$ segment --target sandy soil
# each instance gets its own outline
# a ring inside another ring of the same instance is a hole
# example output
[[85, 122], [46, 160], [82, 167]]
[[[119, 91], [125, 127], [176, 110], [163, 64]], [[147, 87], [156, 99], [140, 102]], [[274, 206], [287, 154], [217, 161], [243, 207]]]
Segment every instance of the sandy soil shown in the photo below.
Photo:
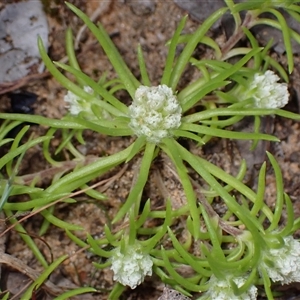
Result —
[[[154, 6], [132, 8], [132, 4], [121, 1], [83, 1], [75, 0], [71, 2], [79, 7], [89, 15], [99, 8], [99, 16], [96, 20], [101, 21], [127, 63], [136, 76], [139, 76], [136, 54], [136, 46], [141, 43], [148, 65], [148, 69], [153, 85], [159, 82], [167, 51], [165, 44], [172, 35], [179, 21], [186, 13], [170, 1], [155, 1]], [[68, 222], [80, 225], [86, 229], [82, 232], [76, 232], [77, 236], [84, 240], [86, 231], [95, 237], [103, 235], [103, 226], [114, 214], [128, 194], [138, 161], [138, 157], [124, 169], [121, 176], [116, 175], [121, 169], [114, 170], [103, 178], [115, 176], [104, 190], [110, 201], [100, 204], [89, 201], [83, 197], [78, 197], [76, 204], [68, 205], [58, 204], [55, 209], [55, 215]], [[268, 118], [265, 122], [269, 124], [270, 132], [282, 139], [280, 143], [271, 145], [263, 143], [260, 149], [271, 151], [277, 158], [283, 171], [285, 190], [292, 198], [296, 217], [300, 216], [300, 172], [299, 167], [300, 127], [298, 123], [280, 118]], [[99, 271], [91, 264], [98, 259], [83, 251], [63, 263], [50, 279], [57, 287], [92, 286], [99, 290], [98, 294], [87, 296], [83, 299], [107, 299], [108, 291], [113, 284], [111, 270]], [[202, 149], [194, 149], [194, 145], [190, 145], [192, 151], [196, 151], [229, 172], [236, 173], [242, 157], [246, 156], [252, 168], [249, 172], [249, 184], [255, 185], [255, 178], [257, 174], [257, 167], [253, 161], [253, 156], [244, 144], [216, 139]], [[83, 24], [64, 6], [63, 1], [45, 1], [48, 20], [51, 32], [49, 54], [53, 60], [60, 60], [65, 56], [64, 43], [66, 27], [71, 26], [75, 36]], [[172, 166], [166, 157], [162, 156], [155, 161], [145, 194], [145, 198], [151, 197], [154, 206], [162, 206], [166, 189], [172, 196], [174, 206], [180, 206], [183, 194], [180, 183], [172, 171]], [[42, 79], [30, 81], [22, 88], [38, 94], [38, 100], [35, 106], [35, 113], [52, 118], [59, 118], [67, 112], [62, 98], [66, 92], [50, 75]], [[104, 71], [108, 71], [108, 76], [113, 76], [113, 70], [95, 39], [88, 31], [84, 31], [80, 40], [78, 50], [78, 59], [83, 71], [95, 78], [99, 77]], [[36, 237], [35, 241], [50, 262], [51, 256], [56, 258], [64, 254], [73, 254], [79, 249], [60, 229], [53, 227], [40, 239]], [[82, 150], [88, 155], [96, 156], [114, 153], [132, 143], [129, 138], [120, 139], [101, 136], [87, 131], [86, 136], [87, 143]], [[5, 243], [6, 251], [39, 273], [43, 270], [31, 252], [25, 245], [17, 232], [11, 230]], [[127, 290], [122, 299], [149, 300], [158, 298], [162, 293], [164, 286], [155, 276], [134, 290]], [[42, 156], [39, 147], [35, 147], [26, 156], [26, 160], [22, 168], [23, 173], [32, 173], [49, 168]], [[27, 278], [11, 268], [6, 269], [5, 286], [16, 292], [22, 284], [27, 283]], [[293, 75], [290, 87], [293, 95], [287, 110], [298, 111], [297, 85], [299, 70]], [[266, 195], [266, 201], [270, 207], [274, 207], [275, 184], [273, 174], [270, 170], [267, 179], [268, 191]], [[34, 236], [38, 233], [42, 220], [41, 216], [35, 216], [24, 223], [27, 231]], [[9, 110], [9, 102], [6, 94], [0, 97], [0, 111]], [[195, 21], [189, 20], [185, 32], [192, 32], [198, 25]], [[44, 290], [37, 293], [37, 299], [53, 299]], [[58, 133], [52, 143], [54, 149], [60, 142], [60, 136]], [[298, 287], [290, 287], [287, 294], [295, 295]], [[33, 129], [38, 135], [46, 129], [34, 127]], [[191, 78], [194, 73], [187, 72], [184, 80]], [[276, 56], [284, 64], [284, 57]], [[266, 158], [260, 154], [261, 162]], [[18, 277], [21, 283], [17, 285]]]

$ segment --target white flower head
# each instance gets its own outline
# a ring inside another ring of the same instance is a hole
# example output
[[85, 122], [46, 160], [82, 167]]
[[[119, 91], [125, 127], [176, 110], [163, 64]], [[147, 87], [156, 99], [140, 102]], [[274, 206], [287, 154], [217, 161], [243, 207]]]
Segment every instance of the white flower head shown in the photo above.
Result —
[[[67, 104], [67, 107], [71, 114], [74, 115], [78, 115], [80, 112], [85, 111], [92, 114], [91, 105], [91, 103], [90, 102], [80, 98], [72, 92], [70, 91], [69, 90], [65, 96], [64, 95], [64, 100]], [[94, 94], [94, 90], [90, 87], [88, 86], [84, 86], [84, 91], [90, 94]]]
[[209, 286], [210, 286], [208, 290], [200, 299], [226, 300], [257, 300], [257, 288], [253, 285], [244, 293], [238, 296], [235, 295], [232, 288], [230, 282], [230, 278], [238, 286], [236, 287], [241, 287], [247, 280], [246, 276], [241, 276], [237, 277], [231, 276], [227, 276], [225, 280], [221, 280], [212, 275], [209, 281]]
[[261, 267], [265, 268], [268, 275], [272, 280], [274, 282], [280, 282], [283, 284], [288, 284], [292, 282], [300, 282], [300, 242], [296, 240], [291, 236], [289, 236], [284, 238], [284, 247], [277, 249], [268, 249], [264, 254]]
[[278, 83], [279, 78], [272, 70], [268, 70], [263, 74], [259, 73], [255, 74], [252, 81], [249, 85], [246, 95], [250, 94], [253, 99], [254, 97], [255, 105], [256, 107], [261, 108], [271, 109], [276, 108], [281, 108], [285, 106], [288, 102], [289, 96], [288, 88], [286, 83]]
[[126, 245], [125, 252], [121, 254], [120, 246], [113, 250], [113, 254], [111, 258], [111, 268], [114, 273], [113, 279], [117, 281], [123, 285], [130, 286], [132, 290], [144, 281], [145, 276], [151, 276], [153, 263], [150, 255], [144, 253], [142, 248], [140, 244], [137, 243], [133, 245]]
[[172, 135], [172, 130], [177, 129], [181, 123], [181, 114], [182, 110], [178, 101], [171, 88], [165, 85], [161, 85], [153, 87], [140, 86], [136, 91], [133, 102], [129, 108], [129, 115], [131, 119], [129, 125], [137, 136], [146, 136], [148, 142], [159, 143], [164, 138]]

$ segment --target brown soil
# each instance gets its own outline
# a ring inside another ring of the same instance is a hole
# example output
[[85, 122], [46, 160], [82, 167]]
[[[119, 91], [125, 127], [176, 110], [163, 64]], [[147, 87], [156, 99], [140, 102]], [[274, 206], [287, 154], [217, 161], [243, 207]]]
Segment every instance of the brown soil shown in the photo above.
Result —
[[[90, 15], [101, 5], [102, 9], [97, 20], [102, 23], [112, 38], [127, 64], [138, 78], [139, 74], [136, 50], [139, 42], [142, 46], [151, 80], [154, 85], [159, 82], [167, 53], [166, 43], [171, 37], [179, 21], [186, 13], [170, 1], [155, 1], [155, 11], [149, 12], [142, 7], [133, 9], [123, 1], [85, 1], [73, 0], [72, 3]], [[67, 205], [59, 204], [55, 207], [55, 215], [64, 221], [82, 226], [85, 230], [74, 233], [84, 241], [87, 233], [99, 238], [103, 233], [103, 227], [114, 215], [128, 194], [139, 161], [137, 158], [124, 169], [122, 175], [117, 175], [121, 168], [114, 170], [101, 179], [112, 177], [104, 190], [109, 200], [100, 205], [79, 196], [76, 204]], [[269, 118], [270, 132], [279, 137], [282, 142], [275, 145], [261, 144], [262, 149], [271, 151], [279, 161], [283, 174], [285, 189], [292, 199], [296, 217], [300, 217], [300, 167], [299, 162], [300, 136], [300, 124], [281, 118]], [[107, 299], [108, 291], [113, 283], [111, 270], [99, 271], [92, 265], [93, 261], [97, 262], [97, 257], [90, 256], [87, 252], [82, 251], [65, 261], [49, 279], [58, 287], [91, 286], [99, 290], [98, 294], [82, 296], [74, 299]], [[145, 197], [151, 198], [154, 208], [163, 205], [166, 192], [172, 196], [174, 206], [180, 206], [184, 200], [180, 183], [172, 170], [172, 166], [166, 157], [162, 156], [153, 166]], [[83, 24], [67, 8], [62, 1], [45, 1], [50, 29], [50, 45], [49, 54], [53, 60], [61, 60], [65, 55], [64, 43], [66, 27], [71, 26], [75, 36]], [[67, 112], [62, 98], [66, 92], [50, 75], [45, 78], [30, 81], [22, 88], [39, 95], [38, 101], [35, 105], [35, 113], [51, 118], [60, 118]], [[114, 76], [113, 70], [95, 39], [88, 31], [84, 31], [77, 51], [78, 59], [83, 71], [95, 78], [99, 78], [104, 71], [108, 71], [108, 76]], [[201, 154], [227, 171], [235, 174], [243, 156], [250, 155], [247, 146], [235, 142], [216, 140], [201, 149]], [[52, 226], [42, 238], [35, 238], [35, 241], [49, 261], [65, 254], [73, 254], [80, 249], [66, 235], [62, 230]], [[86, 145], [80, 150], [91, 156], [100, 156], [114, 153], [130, 144], [132, 140], [128, 138], [123, 139], [103, 137], [87, 131], [86, 136]], [[37, 272], [42, 272], [43, 268], [37, 261], [31, 251], [27, 248], [17, 232], [12, 230], [6, 238], [5, 251]], [[127, 289], [122, 299], [157, 299], [162, 293], [164, 285], [154, 276], [134, 290]], [[35, 147], [27, 154], [22, 170], [23, 175], [46, 170], [49, 166], [42, 157], [39, 147]], [[17, 293], [19, 288], [27, 284], [28, 278], [10, 268], [6, 268], [6, 287]], [[34, 216], [22, 224], [30, 234], [36, 237], [43, 219], [39, 216]], [[275, 185], [273, 173], [269, 171], [267, 179], [267, 188], [266, 201], [270, 207], [274, 206]], [[296, 91], [288, 109], [297, 111], [297, 87], [294, 83], [290, 89]], [[2, 95], [0, 101], [0, 110], [3, 111], [9, 108], [7, 95]], [[195, 21], [188, 20], [185, 32], [192, 32], [198, 25]], [[253, 162], [253, 169], [249, 171], [249, 181], [255, 184], [256, 168]], [[44, 291], [36, 293], [36, 299], [54, 299]], [[58, 133], [51, 144], [54, 149], [61, 141]], [[292, 83], [299, 81], [297, 69], [292, 78]], [[32, 127], [38, 136], [45, 128]], [[293, 295], [296, 286], [287, 290]], [[188, 72], [185, 80], [194, 75]], [[284, 64], [284, 57], [277, 58]], [[40, 184], [47, 185], [47, 178]], [[18, 278], [22, 282], [17, 286]], [[266, 158], [262, 154], [261, 161]], [[67, 156], [63, 159], [68, 160]]]

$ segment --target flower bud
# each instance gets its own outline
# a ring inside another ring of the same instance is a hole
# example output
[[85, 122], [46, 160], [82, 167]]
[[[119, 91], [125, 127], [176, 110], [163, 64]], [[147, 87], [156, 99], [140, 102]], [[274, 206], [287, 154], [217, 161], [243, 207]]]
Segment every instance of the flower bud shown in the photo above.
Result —
[[[71, 91], [68, 91], [66, 95], [64, 96], [64, 100], [67, 104], [68, 105], [67, 107], [71, 114], [73, 115], [77, 115], [81, 112], [84, 111], [93, 114], [91, 108], [91, 104], [90, 102], [85, 100], [86, 99], [81, 99]], [[84, 91], [90, 94], [93, 94], [94, 92], [92, 88], [88, 86], [84, 86]]]
[[244, 276], [236, 277], [232, 276], [228, 276], [224, 279], [219, 279], [212, 275], [209, 281], [209, 289], [200, 299], [228, 300], [256, 300], [257, 298], [257, 288], [253, 285], [244, 293], [238, 296], [234, 294], [232, 287], [230, 283], [230, 279], [238, 286], [236, 287], [240, 287], [245, 283], [247, 278]]
[[151, 276], [153, 263], [151, 258], [149, 254], [144, 253], [141, 245], [137, 242], [133, 245], [126, 245], [124, 253], [122, 253], [120, 247], [118, 247], [113, 250], [113, 254], [111, 258], [111, 268], [114, 273], [113, 279], [124, 285], [130, 286], [133, 290], [135, 288], [144, 281], [145, 276]]
[[284, 238], [284, 246], [278, 249], [269, 249], [264, 253], [262, 262], [262, 266], [266, 271], [268, 275], [273, 282], [280, 282], [283, 284], [288, 284], [292, 282], [300, 282], [300, 243], [291, 236], [289, 236]]
[[253, 79], [249, 85], [245, 95], [254, 99], [256, 107], [261, 108], [271, 109], [276, 108], [281, 108], [285, 106], [288, 102], [289, 98], [289, 94], [288, 89], [286, 83], [278, 83], [279, 77], [272, 71], [268, 70], [263, 74], [258, 73], [254, 75]]
[[136, 91], [132, 104], [129, 108], [129, 113], [131, 120], [129, 125], [137, 136], [146, 136], [148, 142], [155, 143], [159, 143], [163, 138], [172, 136], [172, 130], [177, 129], [181, 123], [181, 114], [182, 110], [178, 101], [171, 88], [165, 85], [158, 85], [160, 86], [152, 87], [140, 86]]

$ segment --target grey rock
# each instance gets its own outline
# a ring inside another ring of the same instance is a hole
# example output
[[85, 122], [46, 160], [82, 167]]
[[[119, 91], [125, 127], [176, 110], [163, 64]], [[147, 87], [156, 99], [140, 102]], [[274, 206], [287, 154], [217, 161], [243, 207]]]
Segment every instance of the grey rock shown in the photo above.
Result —
[[130, 7], [134, 14], [141, 16], [142, 15], [146, 15], [154, 12], [155, 10], [155, 1], [153, 0], [126, 0], [126, 2]]
[[[200, 22], [202, 22], [208, 17], [215, 11], [220, 8], [226, 6], [224, 0], [216, 0], [212, 1], [208, 0], [173, 0], [177, 5], [188, 12], [192, 18]], [[265, 25], [260, 25], [252, 28], [252, 32], [254, 33], [256, 37], [263, 46], [267, 44], [272, 37], [273, 41], [273, 47], [275, 51], [281, 54], [285, 52], [285, 45], [284, 45], [281, 31], [272, 27]], [[214, 31], [222, 25], [225, 29], [226, 33], [230, 35], [233, 29], [234, 24], [232, 18], [228, 12], [223, 18], [215, 23], [212, 28]], [[286, 12], [284, 10], [280, 10], [284, 17], [289, 27], [296, 31], [296, 32], [300, 34], [300, 23], [293, 18]], [[300, 54], [300, 46], [295, 40], [291, 40], [292, 48], [294, 54]], [[275, 19], [273, 15], [269, 14], [265, 14], [261, 16], [270, 18]], [[245, 2], [248, 0], [236, 0], [233, 2], [238, 3]], [[244, 15], [242, 13], [242, 18]]]
[[[202, 22], [214, 12], [220, 8], [225, 6], [224, 1], [222, 0], [216, 0], [212, 1], [206, 0], [173, 0], [177, 5], [188, 12], [192, 18], [200, 22]], [[215, 23], [212, 29], [218, 28], [220, 25], [221, 20], [219, 20], [219, 21]]]
[[30, 1], [7, 4], [4, 7], [0, 12], [0, 83], [13, 81], [21, 78], [30, 73], [30, 68], [41, 63], [37, 43], [38, 34], [42, 39], [47, 50], [48, 46], [48, 26], [45, 13], [43, 11], [41, 1], [31, 0]]

